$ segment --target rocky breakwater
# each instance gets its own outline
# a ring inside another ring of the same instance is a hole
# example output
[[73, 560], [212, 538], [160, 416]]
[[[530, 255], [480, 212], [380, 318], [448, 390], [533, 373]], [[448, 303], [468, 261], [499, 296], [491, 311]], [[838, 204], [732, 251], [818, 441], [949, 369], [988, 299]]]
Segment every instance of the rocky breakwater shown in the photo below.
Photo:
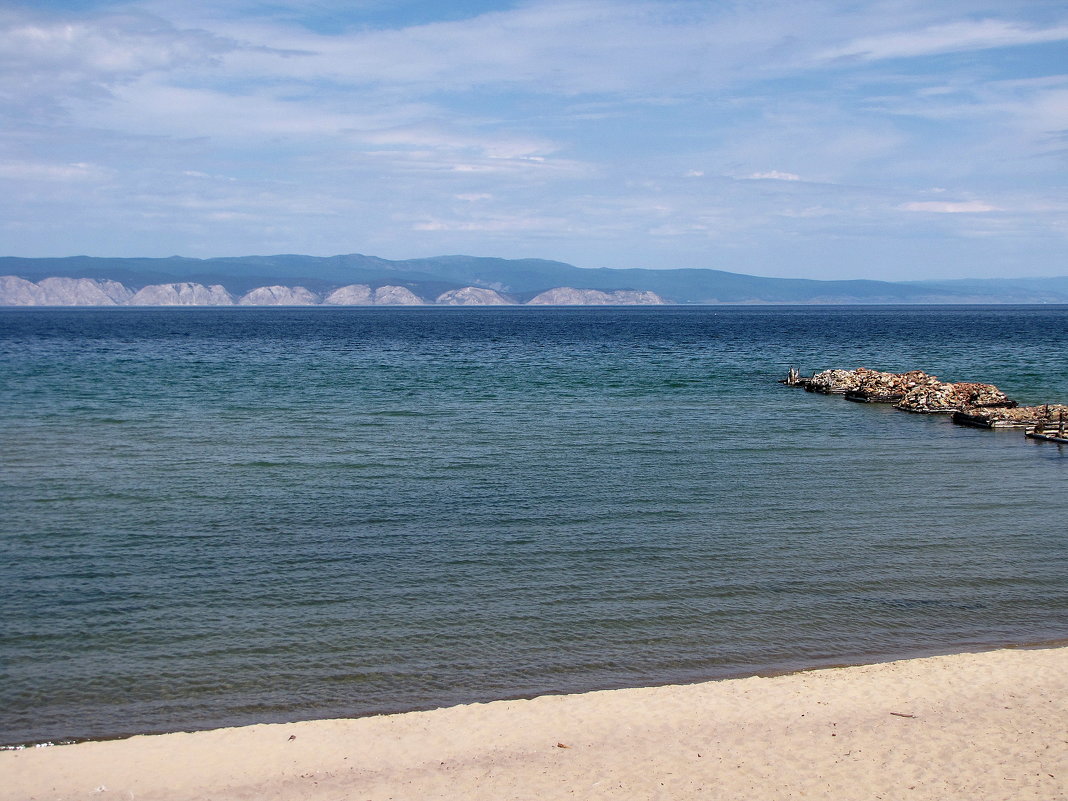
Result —
[[918, 386], [909, 391], [895, 406], [895, 408], [918, 413], [955, 413], [963, 409], [983, 410], [998, 409], [1010, 409], [1017, 406], [1016, 401], [1010, 399], [997, 387], [991, 384], [969, 382], [947, 383], [937, 381], [931, 384]]
[[943, 382], [936, 376], [917, 370], [900, 373], [884, 372], [861, 367], [853, 369], [829, 369], [804, 378], [794, 369], [782, 383], [825, 394], [842, 394], [848, 399], [861, 402], [889, 403], [902, 410], [920, 413], [953, 413], [962, 409], [1010, 408], [1018, 405], [994, 385], [971, 382]]
[[898, 403], [911, 391], [938, 381], [938, 379], [921, 371], [911, 371], [899, 374], [872, 370], [861, 367], [854, 370], [830, 370], [815, 374], [806, 388], [812, 391], [834, 394], [844, 394], [848, 399], [861, 402]]
[[[840, 394], [852, 400], [893, 404], [894, 408], [909, 412], [933, 414], [951, 414], [954, 422], [984, 428], [1015, 428], [1028, 430], [1028, 435], [1061, 442], [1068, 423], [1068, 404], [1046, 404], [1039, 406], [1020, 406], [994, 385], [974, 382], [944, 382], [934, 376], [918, 370], [901, 373], [882, 372], [861, 367], [854, 369], [831, 369], [816, 373], [809, 377], [802, 377], [796, 368], [791, 368], [788, 377], [779, 383], [824, 394]], [[1058, 431], [1058, 436], [1045, 436], [1041, 432]]]

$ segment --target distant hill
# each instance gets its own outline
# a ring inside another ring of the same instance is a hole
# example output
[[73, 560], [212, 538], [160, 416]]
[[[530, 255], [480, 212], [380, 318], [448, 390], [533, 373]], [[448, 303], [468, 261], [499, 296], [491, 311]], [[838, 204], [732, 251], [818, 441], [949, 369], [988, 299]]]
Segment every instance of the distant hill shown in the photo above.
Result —
[[236, 296], [265, 285], [303, 286], [321, 294], [349, 284], [404, 286], [424, 298], [467, 287], [481, 287], [508, 294], [524, 302], [547, 290], [560, 287], [606, 291], [651, 291], [677, 304], [762, 304], [1068, 303], [1068, 277], [901, 282], [768, 278], [708, 269], [588, 269], [549, 260], [488, 258], [456, 255], [394, 261], [361, 254], [329, 256], [283, 255], [210, 258], [106, 258], [79, 256], [60, 258], [0, 257], [0, 275], [11, 275], [33, 281], [51, 277], [110, 279], [137, 290], [145, 286], [175, 282], [194, 282], [206, 285], [220, 284]]

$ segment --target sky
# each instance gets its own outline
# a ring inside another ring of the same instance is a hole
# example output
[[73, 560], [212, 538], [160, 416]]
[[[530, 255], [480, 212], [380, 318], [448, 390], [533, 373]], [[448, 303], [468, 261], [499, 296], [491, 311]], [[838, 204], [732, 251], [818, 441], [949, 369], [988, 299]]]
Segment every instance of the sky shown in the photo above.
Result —
[[29, 4], [0, 0], [0, 256], [212, 256], [363, 253], [396, 259], [448, 254], [555, 259], [584, 267], [711, 268], [775, 277], [913, 279], [1068, 275], [1068, 5], [1061, 0], [528, 0], [449, 0], [181, 0], [36, 0]]

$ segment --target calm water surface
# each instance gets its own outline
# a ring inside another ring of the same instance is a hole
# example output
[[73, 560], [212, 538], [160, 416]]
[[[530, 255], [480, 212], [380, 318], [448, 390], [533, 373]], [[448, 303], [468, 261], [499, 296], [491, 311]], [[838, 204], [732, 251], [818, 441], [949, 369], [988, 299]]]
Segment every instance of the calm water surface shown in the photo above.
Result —
[[834, 366], [930, 370], [946, 380], [992, 381], [1024, 403], [1068, 400], [1068, 308], [896, 308], [346, 309], [0, 310], [0, 601], [0, 744], [372, 713], [545, 693], [643, 685], [1068, 637], [1068, 448], [954, 426], [943, 416], [919, 416], [788, 389], [775, 383], [792, 364], [807, 372]]

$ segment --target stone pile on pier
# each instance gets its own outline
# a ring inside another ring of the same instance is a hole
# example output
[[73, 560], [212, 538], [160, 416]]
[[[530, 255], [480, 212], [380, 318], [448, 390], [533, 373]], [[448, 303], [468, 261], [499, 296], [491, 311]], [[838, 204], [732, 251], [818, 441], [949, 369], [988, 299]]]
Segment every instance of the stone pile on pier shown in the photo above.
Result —
[[897, 403], [903, 400], [910, 392], [931, 387], [939, 383], [937, 378], [920, 371], [911, 371], [899, 374], [857, 368], [857, 387], [846, 394], [847, 398], [854, 401], [884, 403]]
[[942, 381], [936, 376], [917, 370], [900, 373], [884, 372], [861, 367], [852, 370], [832, 369], [819, 372], [808, 378], [802, 378], [796, 370], [792, 370], [790, 376], [784, 383], [824, 394], [844, 394], [848, 399], [865, 402], [890, 403], [903, 410], [924, 413], [950, 413], [967, 408], [1013, 407], [1018, 405], [994, 385], [970, 382], [951, 383]]
[[965, 409], [1010, 409], [1016, 407], [1017, 403], [1006, 396], [1004, 392], [991, 384], [969, 382], [951, 383], [937, 381], [931, 384], [918, 386], [909, 392], [894, 406], [899, 409], [921, 413], [952, 413]]
[[794, 380], [788, 380], [784, 383], [802, 387], [809, 391], [827, 394], [843, 394], [852, 399], [873, 402], [895, 402], [901, 399], [910, 391], [918, 387], [931, 385], [938, 382], [937, 378], [920, 371], [913, 371], [899, 374], [877, 371], [862, 367], [851, 370], [841, 369], [830, 369], [815, 374], [809, 378], [801, 378], [795, 371], [791, 374]]

